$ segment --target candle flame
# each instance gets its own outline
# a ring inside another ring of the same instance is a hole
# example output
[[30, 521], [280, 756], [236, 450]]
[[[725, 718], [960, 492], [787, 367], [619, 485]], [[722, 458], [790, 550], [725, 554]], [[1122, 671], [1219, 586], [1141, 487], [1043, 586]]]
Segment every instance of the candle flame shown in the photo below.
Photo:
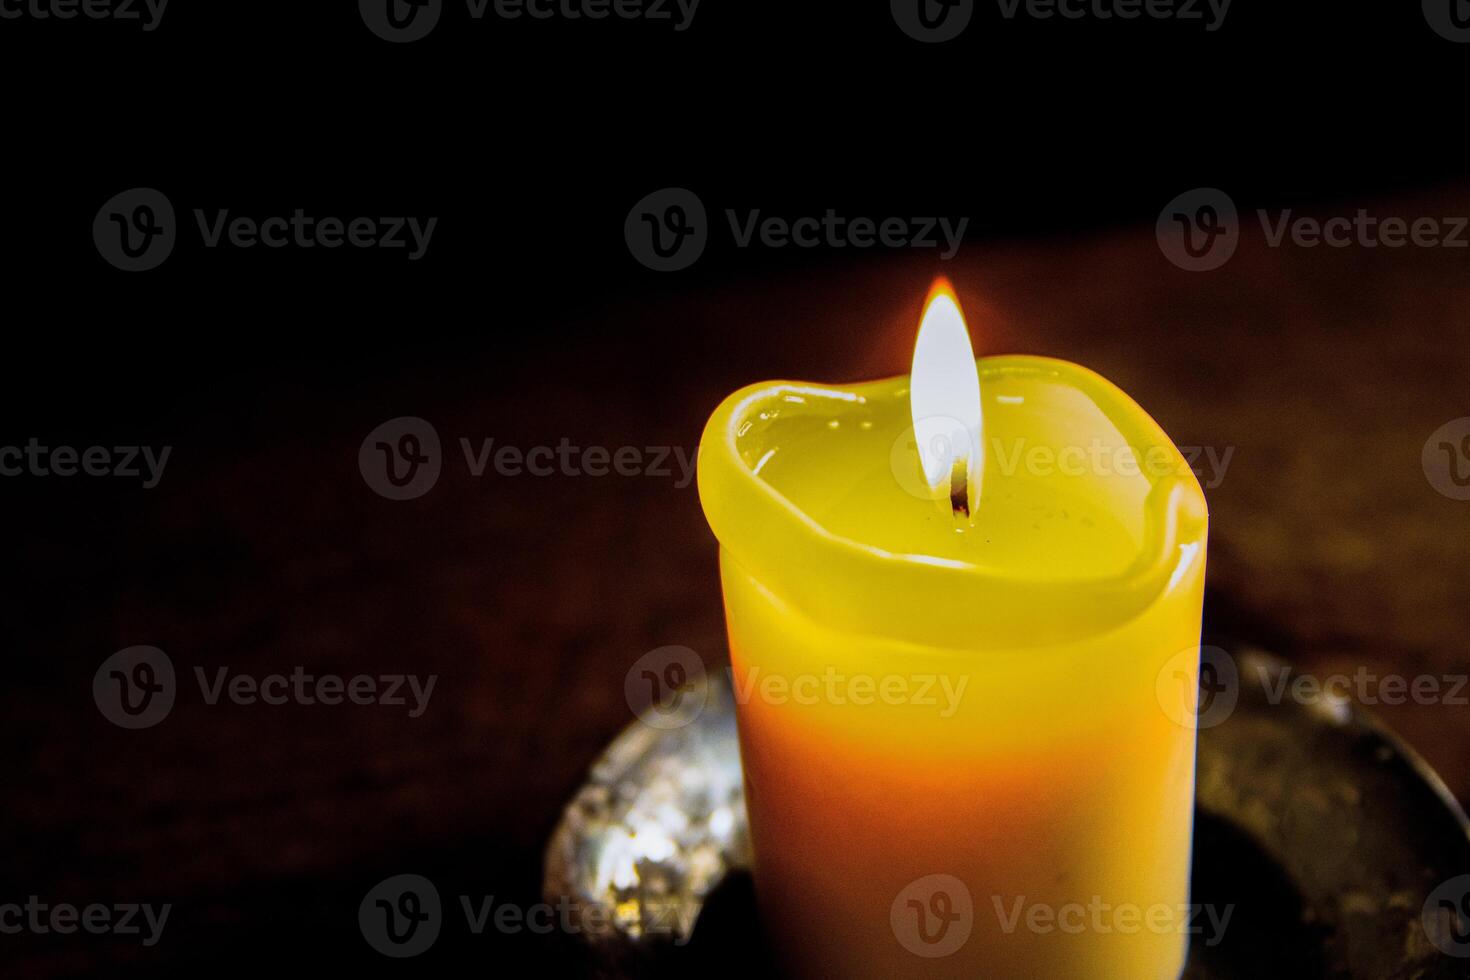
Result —
[[932, 286], [916, 340], [910, 383], [911, 412], [919, 456], [926, 481], [936, 497], [949, 497], [955, 513], [966, 516], [973, 512], [983, 460], [981, 439], [982, 415], [979, 378], [969, 334], [956, 296], [948, 281], [941, 277]]

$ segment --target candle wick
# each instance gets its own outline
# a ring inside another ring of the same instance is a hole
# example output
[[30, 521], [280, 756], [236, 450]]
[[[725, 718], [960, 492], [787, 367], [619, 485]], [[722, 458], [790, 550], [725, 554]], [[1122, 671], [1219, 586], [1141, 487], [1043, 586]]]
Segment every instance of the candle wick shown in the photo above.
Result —
[[968, 497], [968, 469], [967, 460], [959, 458], [954, 461], [951, 473], [950, 482], [950, 500], [954, 516], [968, 518], [970, 513], [970, 509]]

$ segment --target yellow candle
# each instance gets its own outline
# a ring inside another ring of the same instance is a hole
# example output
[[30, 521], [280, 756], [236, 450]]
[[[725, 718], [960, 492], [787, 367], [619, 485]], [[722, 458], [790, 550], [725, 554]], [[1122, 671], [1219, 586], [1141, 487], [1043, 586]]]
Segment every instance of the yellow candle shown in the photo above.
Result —
[[[842, 387], [772, 381], [736, 392], [713, 413], [701, 443], [697, 472], [702, 504], [718, 538], [759, 903], [785, 965], [808, 977], [1174, 978], [1182, 969], [1187, 943], [1195, 730], [1179, 699], [1196, 684], [1207, 518], [1203, 495], [1189, 467], [1157, 424], [1120, 390], [1083, 367], [1052, 359], [1013, 356], [980, 359], [977, 419], [965, 420], [967, 392], [936, 393], [934, 385], [963, 389], [971, 355], [937, 330], [918, 349], [912, 394], [909, 377]], [[926, 312], [959, 316], [952, 294], [938, 287]], [[957, 417], [938, 423], [915, 408], [958, 404]], [[953, 438], [951, 460], [933, 458], [946, 433]]]

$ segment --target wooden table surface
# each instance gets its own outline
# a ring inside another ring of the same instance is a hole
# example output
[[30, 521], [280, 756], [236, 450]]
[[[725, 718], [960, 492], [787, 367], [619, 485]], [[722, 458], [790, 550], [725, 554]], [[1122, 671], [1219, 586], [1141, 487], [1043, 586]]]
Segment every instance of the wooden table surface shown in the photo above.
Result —
[[[545, 838], [599, 749], [631, 718], [622, 687], [627, 668], [650, 648], [682, 643], [716, 664], [726, 655], [714, 548], [693, 487], [672, 476], [471, 476], [457, 443], [675, 447], [692, 456], [706, 414], [728, 390], [769, 377], [840, 381], [906, 371], [919, 301], [939, 270], [957, 283], [980, 353], [1025, 352], [1065, 357], [1093, 367], [1132, 394], [1180, 444], [1234, 452], [1221, 482], [1211, 489], [1210, 614], [1217, 624], [1270, 646], [1313, 674], [1470, 674], [1465, 556], [1470, 555], [1470, 504], [1437, 494], [1421, 471], [1421, 448], [1436, 427], [1470, 412], [1470, 256], [1451, 249], [1271, 248], [1249, 228], [1235, 257], [1220, 271], [1190, 275], [1165, 262], [1148, 227], [1078, 238], [969, 248], [951, 264], [890, 256], [721, 286], [672, 276], [659, 294], [602, 308], [578, 302], [576, 343], [557, 344], [557, 313], [535, 325], [547, 338], [510, 362], [426, 350], [326, 394], [307, 384], [268, 388], [229, 419], [196, 421], [155, 491], [49, 486], [3, 516], [18, 610], [7, 657], [18, 677], [0, 690], [2, 712], [24, 733], [9, 749], [4, 893], [66, 901], [170, 901], [176, 908], [160, 944], [0, 936], [16, 955], [0, 958], [11, 975], [329, 966], [376, 973], [399, 965], [370, 953], [356, 929], [357, 902], [375, 881], [403, 871], [429, 875], [444, 893], [535, 903]], [[390, 707], [206, 704], [193, 670], [288, 674], [299, 664], [312, 673], [438, 675], [429, 708], [417, 719]], [[105, 656], [136, 643], [165, 649], [180, 674], [180, 699], [164, 723], [141, 732], [116, 729], [93, 706], [91, 678]], [[444, 475], [425, 497], [394, 503], [371, 492], [357, 471], [358, 444], [381, 421], [405, 414], [429, 419], [445, 444]], [[1428, 703], [1376, 709], [1442, 772], [1460, 799], [1470, 799], [1470, 708]], [[546, 953], [544, 939], [457, 932], [421, 962], [524, 966]], [[1466, 213], [1470, 193], [1454, 190], [1416, 199], [1346, 203], [1398, 214]]]

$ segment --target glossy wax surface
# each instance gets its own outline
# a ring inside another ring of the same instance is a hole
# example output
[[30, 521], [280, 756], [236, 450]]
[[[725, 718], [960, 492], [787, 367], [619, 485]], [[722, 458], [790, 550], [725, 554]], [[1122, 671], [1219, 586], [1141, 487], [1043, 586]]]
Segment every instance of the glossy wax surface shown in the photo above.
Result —
[[937, 500], [923, 479], [910, 419], [907, 383], [874, 386], [856, 399], [818, 389], [784, 392], [763, 411], [767, 427], [753, 427], [739, 440], [742, 456], [761, 479], [828, 532], [886, 552], [991, 568], [1001, 574], [1025, 578], [1082, 579], [1117, 576], [1129, 566], [1141, 545], [1143, 509], [1149, 486], [1144, 476], [1118, 478], [1119, 485], [1104, 496], [1090, 477], [1093, 458], [1111, 464], [1126, 442], [1104, 414], [1078, 391], [1042, 374], [994, 373], [984, 387], [983, 474], [973, 515], [957, 517], [944, 498]]

